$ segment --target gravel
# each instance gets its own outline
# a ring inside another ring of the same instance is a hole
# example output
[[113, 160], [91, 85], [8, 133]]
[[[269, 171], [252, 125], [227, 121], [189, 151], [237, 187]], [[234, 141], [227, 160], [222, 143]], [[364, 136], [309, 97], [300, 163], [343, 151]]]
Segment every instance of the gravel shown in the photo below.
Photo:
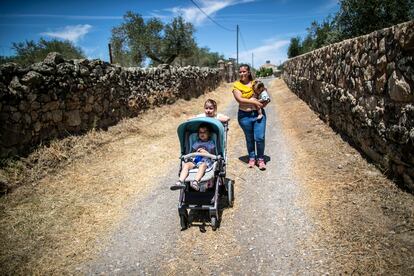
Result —
[[[130, 214], [107, 239], [103, 238], [99, 241], [107, 244], [106, 248], [91, 262], [79, 269], [87, 274], [127, 274], [148, 273], [152, 274], [177, 273], [181, 274], [208, 273], [213, 275], [222, 273], [229, 274], [293, 274], [311, 272], [313, 262], [309, 261], [303, 241], [313, 230], [313, 224], [297, 201], [302, 192], [300, 183], [292, 173], [292, 151], [281, 132], [280, 123], [276, 115], [273, 104], [269, 104], [266, 110], [268, 118], [266, 139], [267, 170], [247, 169], [246, 164], [238, 158], [246, 154], [244, 138], [236, 122], [229, 131], [238, 133], [236, 141], [228, 146], [230, 167], [228, 173], [235, 182], [235, 206], [231, 209], [223, 209], [220, 228], [214, 232], [208, 227], [192, 227], [185, 231], [180, 231], [179, 220], [177, 211], [178, 193], [171, 192], [168, 187], [177, 177], [177, 168], [173, 168], [164, 176], [154, 180], [154, 189], [148, 196], [133, 203], [130, 208]], [[236, 121], [237, 106], [234, 101], [231, 106], [227, 107], [226, 112]]]

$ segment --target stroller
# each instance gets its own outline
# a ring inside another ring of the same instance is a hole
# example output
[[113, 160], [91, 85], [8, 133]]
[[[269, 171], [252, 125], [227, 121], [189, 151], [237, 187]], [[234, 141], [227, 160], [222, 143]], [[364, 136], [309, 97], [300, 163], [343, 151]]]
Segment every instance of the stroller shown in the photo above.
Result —
[[[180, 142], [181, 151], [179, 175], [181, 171], [183, 164], [198, 155], [211, 158], [213, 165], [207, 169], [204, 175], [200, 181], [200, 192], [191, 188], [190, 183], [193, 181], [198, 169], [196, 168], [190, 170], [188, 176], [185, 181], [186, 188], [180, 190], [178, 209], [182, 231], [186, 229], [191, 225], [187, 209], [192, 210], [201, 210], [208, 211], [213, 232], [219, 227], [219, 200], [221, 196], [227, 196], [227, 206], [232, 207], [234, 198], [233, 183], [230, 179], [226, 181], [226, 167], [227, 161], [226, 148], [228, 125], [222, 123], [216, 119], [205, 117], [202, 118], [194, 118], [179, 125], [177, 131]], [[198, 138], [198, 129], [201, 123], [206, 123], [210, 126], [211, 132], [211, 139], [215, 144], [216, 151], [215, 155], [207, 153], [196, 153], [192, 152], [192, 145]]]

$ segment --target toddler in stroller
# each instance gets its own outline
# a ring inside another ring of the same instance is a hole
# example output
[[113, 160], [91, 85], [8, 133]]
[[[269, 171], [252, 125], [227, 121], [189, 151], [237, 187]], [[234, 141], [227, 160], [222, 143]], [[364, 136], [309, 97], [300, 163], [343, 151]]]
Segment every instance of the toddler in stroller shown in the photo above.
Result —
[[[200, 189], [199, 183], [201, 179], [204, 175], [206, 170], [212, 167], [213, 163], [211, 158], [201, 155], [197, 155], [193, 157], [188, 161], [183, 164], [179, 179], [175, 184], [170, 187], [171, 190], [183, 189], [186, 187], [184, 184], [185, 179], [187, 178], [191, 169], [198, 168], [198, 170], [195, 176], [193, 181], [191, 181], [190, 185], [194, 190], [199, 191]], [[211, 129], [207, 123], [201, 123], [198, 129], [198, 140], [193, 143], [191, 147], [193, 152], [208, 154], [215, 154], [215, 146], [214, 142], [210, 138]]]
[[227, 124], [223, 125], [219, 120], [213, 118], [205, 117], [203, 118], [193, 118], [181, 124], [177, 130], [180, 142], [181, 150], [179, 178], [178, 182], [169, 188], [180, 191], [178, 210], [182, 229], [188, 228], [192, 222], [189, 221], [188, 210], [203, 210], [208, 212], [213, 230], [217, 230], [219, 218], [219, 196], [227, 195], [228, 206], [232, 207], [233, 199], [233, 184], [231, 180], [225, 180], [227, 159], [226, 154]]

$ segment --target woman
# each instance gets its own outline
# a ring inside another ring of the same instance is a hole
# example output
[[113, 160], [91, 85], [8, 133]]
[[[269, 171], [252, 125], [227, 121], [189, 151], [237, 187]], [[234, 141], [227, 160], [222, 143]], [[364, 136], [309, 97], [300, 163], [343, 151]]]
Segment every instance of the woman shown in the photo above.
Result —
[[234, 83], [233, 94], [236, 100], [239, 104], [238, 119], [239, 124], [244, 131], [249, 159], [248, 164], [249, 168], [253, 168], [255, 166], [257, 158], [257, 164], [260, 170], [266, 170], [266, 165], [264, 159], [265, 139], [266, 117], [265, 111], [263, 109], [263, 117], [258, 120], [258, 109], [265, 107], [266, 103], [262, 103], [253, 97], [254, 93], [253, 88], [254, 82], [251, 73], [249, 65], [243, 63], [239, 68], [240, 80]]

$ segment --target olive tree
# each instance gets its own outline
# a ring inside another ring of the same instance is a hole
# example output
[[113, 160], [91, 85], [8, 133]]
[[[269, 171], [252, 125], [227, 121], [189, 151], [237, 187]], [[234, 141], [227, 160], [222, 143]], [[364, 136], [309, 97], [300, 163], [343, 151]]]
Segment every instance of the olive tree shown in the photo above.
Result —
[[125, 66], [140, 65], [148, 57], [154, 65], [163, 63], [170, 64], [178, 57], [184, 58], [190, 56], [196, 46], [193, 36], [194, 30], [193, 25], [184, 21], [184, 19], [180, 16], [173, 19], [172, 22], [165, 24], [157, 18], [152, 18], [145, 21], [141, 15], [129, 11], [124, 16], [124, 22], [119, 26], [112, 28], [111, 44], [112, 44], [114, 62], [119, 63]]

